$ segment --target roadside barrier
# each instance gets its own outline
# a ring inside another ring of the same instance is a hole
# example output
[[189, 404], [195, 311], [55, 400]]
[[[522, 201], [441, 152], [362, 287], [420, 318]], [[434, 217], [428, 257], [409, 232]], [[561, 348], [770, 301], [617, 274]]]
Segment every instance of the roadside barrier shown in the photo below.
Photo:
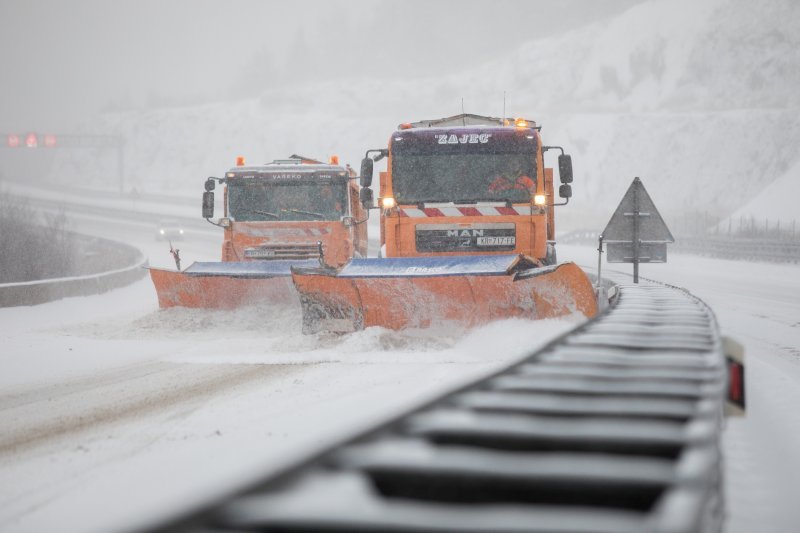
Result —
[[102, 242], [104, 248], [116, 251], [118, 256], [122, 257], [125, 264], [119, 268], [111, 269], [102, 272], [84, 275], [0, 284], [0, 307], [7, 307], [39, 304], [73, 296], [84, 296], [102, 293], [110, 290], [128, 285], [145, 276], [148, 272], [144, 267], [148, 266], [148, 261], [138, 249], [128, 245], [104, 239], [90, 238], [95, 241]]
[[723, 523], [722, 461], [719, 443], [726, 389], [725, 353], [714, 315], [704, 303], [682, 289], [654, 284], [620, 285], [606, 311], [505, 370], [442, 397], [265, 478], [259, 482], [153, 528], [160, 531], [488, 531], [678, 532], [721, 531]]
[[727, 259], [736, 259], [752, 261], [784, 262], [793, 263], [800, 263], [800, 241], [752, 238], [739, 238], [719, 236], [705, 236], [707, 237], [685, 238], [677, 239], [673, 246], [675, 252], [706, 256]]
[[[717, 258], [756, 261], [790, 263], [800, 263], [800, 239], [789, 239], [740, 237], [723, 235], [705, 235], [694, 237], [677, 235], [674, 243], [668, 245], [669, 252], [697, 255]], [[568, 233], [560, 237], [557, 242], [565, 244], [590, 245], [597, 246], [599, 232], [587, 230], [581, 230]]]

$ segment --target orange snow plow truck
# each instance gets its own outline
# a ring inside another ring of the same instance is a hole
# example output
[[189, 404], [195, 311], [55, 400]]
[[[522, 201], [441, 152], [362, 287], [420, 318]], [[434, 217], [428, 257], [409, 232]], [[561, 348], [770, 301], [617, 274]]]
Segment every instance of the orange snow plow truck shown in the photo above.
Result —
[[[438, 323], [454, 322], [469, 326], [509, 317], [545, 318], [575, 313], [591, 317], [597, 309], [593, 288], [586, 274], [573, 263], [556, 263], [553, 207], [566, 204], [571, 196], [572, 160], [560, 147], [543, 146], [538, 125], [525, 119], [510, 120], [466, 114], [443, 119], [402, 124], [390, 138], [388, 149], [368, 150], [361, 168], [362, 199], [368, 209], [374, 202], [370, 188], [374, 162], [388, 156], [387, 171], [380, 174], [380, 191], [377, 207], [380, 211], [381, 247], [380, 258], [356, 258], [340, 268], [294, 267], [292, 275], [303, 307], [303, 332], [356, 330], [377, 325], [393, 329], [429, 327]], [[558, 159], [561, 203], [555, 201], [552, 169], [544, 167], [544, 153], [552, 149], [562, 150]]]
[[[367, 240], [364, 210], [359, 199], [359, 188], [347, 170], [335, 164], [326, 164], [298, 156], [259, 166], [237, 166], [229, 170], [223, 178], [207, 178], [203, 200], [203, 217], [224, 230], [221, 262], [196, 262], [182, 271], [151, 268], [150, 273], [162, 308], [177, 306], [211, 308], [231, 308], [248, 304], [268, 302], [287, 302], [296, 297], [290, 271], [291, 266], [313, 266], [340, 267], [354, 257], [366, 256]], [[216, 181], [224, 185], [224, 217], [214, 223], [214, 192]]]

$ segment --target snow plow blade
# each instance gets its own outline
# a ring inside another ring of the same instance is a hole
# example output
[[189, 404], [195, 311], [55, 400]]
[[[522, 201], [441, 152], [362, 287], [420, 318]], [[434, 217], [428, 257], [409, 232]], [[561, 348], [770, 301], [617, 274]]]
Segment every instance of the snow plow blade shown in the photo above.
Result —
[[295, 261], [276, 261], [226, 262], [195, 262], [183, 271], [150, 268], [150, 274], [158, 295], [159, 307], [164, 308], [179, 306], [197, 308], [215, 308], [230, 309], [245, 305], [268, 302], [273, 303], [287, 303], [297, 299], [291, 278], [291, 267], [295, 265], [305, 267], [319, 266], [319, 260]]
[[499, 319], [517, 317], [539, 319], [579, 313], [591, 318], [597, 309], [592, 285], [585, 273], [573, 263], [541, 267], [525, 255], [500, 255], [496, 256], [462, 256], [409, 258], [354, 259], [338, 271], [333, 269], [292, 267], [292, 277], [299, 294], [303, 312], [303, 332], [308, 334], [322, 331], [349, 332], [372, 326], [381, 326], [392, 329], [423, 328], [442, 323], [456, 323], [472, 326]]

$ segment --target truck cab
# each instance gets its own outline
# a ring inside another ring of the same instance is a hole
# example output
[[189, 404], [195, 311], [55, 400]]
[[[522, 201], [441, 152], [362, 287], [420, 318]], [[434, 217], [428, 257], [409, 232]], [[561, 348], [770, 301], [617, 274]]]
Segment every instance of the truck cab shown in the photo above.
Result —
[[[555, 263], [553, 207], [554, 203], [553, 169], [544, 167], [544, 152], [553, 147], [543, 146], [539, 127], [532, 121], [522, 119], [510, 120], [474, 115], [459, 115], [443, 119], [402, 124], [390, 138], [387, 150], [370, 150], [362, 166], [362, 186], [371, 183], [372, 161], [388, 156], [387, 172], [381, 172], [378, 205], [381, 211], [381, 254], [386, 257], [415, 257], [464, 255], [522, 254], [544, 265]], [[571, 194], [571, 162], [563, 152], [559, 160], [562, 185], [559, 193], [567, 199]], [[370, 152], [378, 153], [370, 159]]]
[[[257, 166], [239, 165], [228, 170], [222, 179], [216, 180], [224, 184], [224, 216], [216, 223], [224, 228], [222, 248], [222, 262], [235, 262], [322, 259], [329, 267], [341, 266], [352, 258], [366, 256], [367, 242], [365, 212], [359, 200], [359, 188], [350, 172], [337, 164], [325, 164], [317, 161], [295, 157]], [[207, 195], [214, 187], [214, 181], [207, 181]], [[204, 215], [214, 216], [204, 208]]]

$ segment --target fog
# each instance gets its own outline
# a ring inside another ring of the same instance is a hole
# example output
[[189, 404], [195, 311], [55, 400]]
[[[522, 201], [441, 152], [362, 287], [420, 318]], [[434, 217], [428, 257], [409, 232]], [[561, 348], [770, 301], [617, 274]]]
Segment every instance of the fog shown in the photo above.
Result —
[[3, 84], [0, 106], [0, 131], [69, 131], [99, 112], [152, 109], [257, 96], [266, 89], [325, 79], [397, 79], [453, 72], [507, 53], [533, 37], [547, 36], [596, 18], [608, 16], [636, 3], [632, 0], [608, 0], [601, 2], [563, 2], [502, 0], [493, 2], [449, 0], [434, 2], [415, 0], [402, 2], [355, 0], [256, 1], [130, 0], [108, 1], [6, 0], [0, 4], [0, 68]]
[[[600, 226], [635, 176], [640, 176], [666, 216], [676, 223], [689, 218], [729, 227], [760, 218], [764, 225], [795, 225], [796, 209], [785, 199], [795, 195], [800, 160], [794, 148], [800, 140], [799, 101], [795, 89], [800, 80], [800, 5], [792, 1], [676, 0], [568, 2], [355, 1], [109, 2], [86, 0], [75, 2], [5, 2], [0, 9], [0, 46], [13, 52], [1, 55], [0, 133], [112, 135], [119, 149], [7, 150], [0, 151], [0, 179], [37, 180], [130, 192], [195, 195], [203, 178], [228, 169], [240, 154], [249, 162], [265, 162], [297, 153], [320, 159], [336, 154], [355, 167], [366, 149], [384, 146], [388, 134], [398, 123], [468, 112], [489, 115], [525, 116], [542, 124], [545, 143], [563, 145], [573, 156], [576, 174], [572, 209], [564, 210], [562, 225]], [[763, 220], [766, 205], [772, 220]]]
[[[555, 211], [559, 261], [573, 261], [590, 274], [598, 267], [597, 236], [637, 175], [675, 236], [667, 263], [642, 264], [642, 277], [682, 287], [710, 305], [724, 334], [743, 343], [747, 354], [748, 417], [728, 420], [724, 434], [727, 532], [792, 532], [797, 524], [800, 462], [800, 278], [797, 267], [800, 182], [800, 0], [385, 0], [277, 1], [253, 0], [0, 0], [0, 266], [0, 340], [0, 531], [111, 531], [173, 516], [220, 492], [230, 492], [263, 468], [277, 471], [304, 455], [508, 364], [575, 326], [582, 317], [537, 321], [503, 320], [469, 332], [448, 327], [396, 332], [378, 327], [343, 335], [302, 335], [302, 311], [270, 305], [229, 310], [159, 308], [158, 295], [142, 264], [160, 269], [219, 261], [224, 231], [202, 220], [200, 202], [207, 176], [222, 176], [241, 155], [253, 165], [298, 154], [323, 160], [334, 153], [357, 169], [366, 149], [384, 148], [397, 124], [467, 113], [535, 119], [545, 144], [564, 146], [574, 164], [573, 198]], [[380, 249], [379, 215], [375, 210], [368, 222], [371, 257]], [[57, 135], [55, 146], [24, 147], [28, 132]], [[630, 265], [603, 265], [603, 275], [627, 284]], [[180, 242], [160, 233], [166, 218], [179, 229]], [[216, 187], [216, 216], [222, 215], [223, 187]], [[22, 134], [23, 143], [11, 148], [5, 134]], [[557, 166], [555, 149], [546, 154], [546, 166]]]

